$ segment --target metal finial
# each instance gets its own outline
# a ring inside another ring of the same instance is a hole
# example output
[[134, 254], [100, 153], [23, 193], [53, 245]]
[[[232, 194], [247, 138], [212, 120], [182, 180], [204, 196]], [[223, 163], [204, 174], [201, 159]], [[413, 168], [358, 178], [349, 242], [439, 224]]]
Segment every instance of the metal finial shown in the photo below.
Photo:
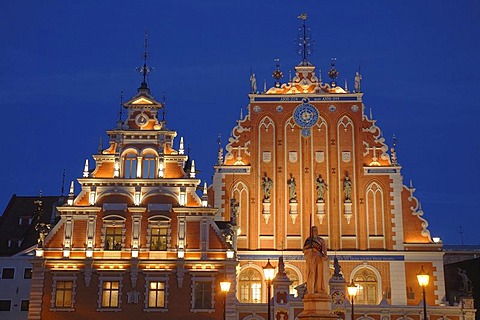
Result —
[[275, 85], [276, 87], [280, 87], [280, 79], [283, 78], [283, 74], [281, 70], [280, 69], [280, 60], [281, 59], [277, 58], [275, 59], [274, 59], [276, 66], [276, 70], [272, 73], [272, 77], [276, 80]]
[[298, 16], [298, 20], [299, 19], [303, 21], [302, 25], [299, 29], [299, 33], [297, 41], [298, 47], [298, 52], [301, 56], [303, 61], [299, 64], [305, 66], [311, 64], [307, 61], [308, 57], [311, 53], [311, 48], [314, 42], [309, 34], [310, 31], [306, 24], [307, 17], [307, 13], [303, 13]]
[[329, 72], [328, 73], [329, 78], [332, 79], [332, 83], [334, 86], [335, 82], [335, 79], [339, 76], [339, 72], [337, 71], [335, 67], [336, 65], [336, 58], [332, 58], [331, 61], [331, 68]]
[[64, 192], [65, 180], [66, 171], [64, 167], [62, 177], [61, 196], [63, 197], [64, 196]]
[[153, 69], [147, 66], [148, 52], [148, 34], [146, 30], [145, 32], [144, 50], [143, 57], [144, 63], [142, 67], [137, 68], [137, 72], [138, 71], [142, 74], [143, 78], [143, 83], [142, 81], [141, 88], [144, 89], [148, 89], [147, 82], [147, 75], [154, 70]]
[[119, 117], [118, 121], [120, 122], [124, 121], [122, 120], [123, 116], [123, 95], [124, 93], [122, 89], [120, 96], [120, 97], [119, 113]]
[[163, 93], [163, 104], [162, 117], [162, 121], [165, 121], [166, 109], [166, 96], [164, 91]]

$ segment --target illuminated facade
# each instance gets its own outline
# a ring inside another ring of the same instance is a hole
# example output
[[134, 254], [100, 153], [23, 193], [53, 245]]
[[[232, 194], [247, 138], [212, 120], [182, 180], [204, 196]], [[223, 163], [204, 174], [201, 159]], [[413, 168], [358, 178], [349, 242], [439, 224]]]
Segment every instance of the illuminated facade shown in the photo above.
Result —
[[[356, 299], [358, 316], [371, 317], [377, 319], [420, 318], [422, 289], [418, 284], [416, 276], [422, 266], [430, 276], [430, 282], [425, 291], [432, 318], [447, 317], [454, 320], [463, 317], [458, 308], [446, 307], [442, 243], [433, 241], [419, 201], [414, 195], [415, 188], [404, 184], [394, 145], [389, 149], [375, 120], [366, 113], [361, 86], [361, 75], [356, 73], [354, 91], [341, 87], [334, 82], [338, 75], [334, 60], [328, 75], [330, 80], [323, 82], [320, 78], [320, 73], [307, 59], [307, 48], [304, 40], [303, 59], [295, 68], [292, 79], [284, 83], [280, 82], [283, 74], [278, 65], [273, 74], [274, 86], [261, 92], [257, 89], [255, 75], [251, 75], [251, 89], [246, 115], [239, 118], [224, 150], [220, 149], [213, 182], [214, 206], [218, 208], [217, 219], [234, 220], [237, 233], [235, 245], [239, 261], [236, 296], [240, 303], [240, 319], [260, 319], [253, 316], [259, 312], [252, 304], [267, 300], [265, 283], [261, 270], [269, 258], [273, 260], [283, 257], [285, 271], [291, 280], [288, 291], [295, 294], [294, 286], [304, 282], [306, 272], [302, 252], [303, 242], [309, 235], [311, 225], [317, 226], [328, 247], [333, 270], [333, 255], [337, 257], [346, 283], [355, 282], [359, 289]], [[302, 309], [300, 298], [292, 296], [282, 300], [275, 294], [275, 319], [294, 319]], [[349, 306], [345, 298], [345, 287], [340, 284], [339, 289], [331, 291], [335, 309], [342, 315]], [[465, 313], [465, 318], [472, 318], [474, 313], [470, 310]], [[465, 308], [473, 308], [467, 300]]]
[[[421, 319], [422, 290], [415, 277], [422, 267], [431, 277], [426, 290], [430, 319], [474, 319], [472, 299], [466, 299], [457, 307], [446, 306], [442, 243], [433, 241], [413, 186], [404, 185], [394, 146], [388, 147], [375, 120], [365, 112], [360, 74], [356, 74], [353, 92], [334, 83], [338, 74], [333, 63], [329, 74], [331, 81], [323, 82], [314, 66], [308, 61], [304, 45], [302, 62], [296, 66], [294, 78], [281, 84], [282, 73], [278, 66], [273, 75], [276, 81], [272, 88], [259, 93], [253, 73], [247, 113], [239, 119], [225, 148], [219, 150], [212, 186], [207, 189], [196, 176], [194, 161], [185, 154], [183, 139], [177, 139], [177, 132], [169, 128], [162, 114], [164, 106], [153, 97], [145, 81], [147, 66], [143, 67], [144, 79], [136, 95], [123, 105], [127, 112], [126, 120], [120, 119], [114, 129], [108, 130], [109, 144], [94, 155], [95, 165], [92, 170], [86, 160], [83, 177], [78, 179], [81, 189], [76, 197], [73, 182], [66, 204], [57, 207], [58, 223], [48, 232], [43, 233], [34, 257], [28, 319], [89, 319], [95, 317], [106, 319], [130, 318], [143, 319], [221, 319], [225, 310], [227, 320], [266, 319], [267, 291], [263, 271], [268, 259], [278, 268], [273, 284], [272, 310], [275, 320], [295, 320], [303, 308], [305, 262], [301, 249], [313, 224], [327, 243], [332, 264], [330, 290], [334, 310], [343, 317], [349, 317], [345, 285], [353, 280], [360, 288], [356, 300], [357, 318], [382, 320]], [[228, 294], [221, 292], [220, 282], [227, 278], [232, 284]]]
[[131, 318], [140, 319], [206, 319], [219, 318], [223, 313], [223, 300], [219, 284], [224, 278], [234, 280], [236, 263], [229, 245], [214, 220], [216, 209], [207, 206], [207, 190], [196, 176], [194, 162], [184, 152], [183, 139], [175, 141], [177, 133], [167, 127], [166, 121], [161, 119], [163, 105], [152, 96], [144, 81], [135, 96], [123, 105], [127, 112], [126, 120], [118, 122], [117, 127], [108, 131], [109, 145], [94, 155], [95, 167], [91, 170], [87, 160], [82, 178], [78, 179], [82, 191], [75, 197], [73, 181], [66, 205], [57, 207], [59, 220], [36, 250], [36, 258], [32, 259], [33, 271], [29, 319], [90, 319], [96, 317], [107, 319]]

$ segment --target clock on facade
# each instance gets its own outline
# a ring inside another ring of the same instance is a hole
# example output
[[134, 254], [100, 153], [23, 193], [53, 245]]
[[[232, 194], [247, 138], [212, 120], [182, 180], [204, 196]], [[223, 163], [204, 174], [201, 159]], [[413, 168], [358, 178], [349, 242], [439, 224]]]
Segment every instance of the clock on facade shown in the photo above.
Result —
[[319, 116], [317, 109], [313, 105], [309, 103], [307, 99], [304, 99], [303, 103], [296, 107], [293, 113], [294, 120], [296, 124], [302, 128], [310, 128], [316, 124], [318, 120]]
[[142, 127], [146, 125], [149, 119], [147, 115], [142, 112], [143, 113], [138, 114], [135, 119], [135, 123], [140, 127]]

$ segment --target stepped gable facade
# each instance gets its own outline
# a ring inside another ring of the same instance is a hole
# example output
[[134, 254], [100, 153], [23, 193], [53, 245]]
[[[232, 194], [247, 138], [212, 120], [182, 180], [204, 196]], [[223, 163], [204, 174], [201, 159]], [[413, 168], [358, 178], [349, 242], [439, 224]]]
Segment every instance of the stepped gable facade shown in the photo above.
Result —
[[175, 141], [177, 132], [168, 128], [165, 120], [161, 118], [163, 105], [153, 97], [144, 81], [136, 95], [123, 105], [128, 113], [125, 120], [119, 120], [115, 128], [107, 131], [109, 142], [106, 148], [102, 147], [93, 157], [95, 164], [91, 169], [87, 160], [83, 176], [77, 180], [82, 188], [76, 196], [73, 181], [66, 204], [57, 207], [59, 220], [36, 250], [36, 257], [32, 260], [33, 272], [28, 319], [90, 319], [96, 317], [107, 319], [129, 318], [142, 319], [206, 319], [219, 318], [222, 313], [223, 300], [221, 296], [219, 282], [226, 278], [234, 278], [235, 262], [224, 236], [214, 221], [216, 209], [207, 206], [207, 191], [196, 176], [194, 162], [184, 153], [183, 139]]

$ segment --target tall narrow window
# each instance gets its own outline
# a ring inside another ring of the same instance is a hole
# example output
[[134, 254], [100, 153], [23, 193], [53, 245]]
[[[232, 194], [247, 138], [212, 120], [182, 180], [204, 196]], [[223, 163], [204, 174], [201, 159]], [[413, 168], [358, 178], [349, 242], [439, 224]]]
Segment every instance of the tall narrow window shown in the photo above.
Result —
[[165, 306], [165, 282], [161, 281], [152, 281], [149, 283], [148, 298], [148, 307], [151, 308], [164, 308]]
[[167, 249], [167, 244], [168, 226], [161, 226], [159, 227], [152, 227], [151, 230], [150, 250], [161, 251], [166, 251]]
[[105, 250], [117, 250], [117, 251], [122, 249], [122, 227], [106, 227], [105, 240]]
[[120, 290], [119, 281], [104, 281], [102, 285], [102, 302], [101, 306], [105, 308], [117, 308], [119, 305], [119, 296]]
[[56, 282], [55, 293], [55, 307], [58, 308], [70, 308], [72, 307], [73, 285], [73, 281], [58, 281]]
[[212, 281], [196, 281], [194, 285], [194, 309], [212, 309]]
[[359, 287], [359, 289], [356, 298], [356, 303], [361, 304], [376, 304], [378, 303], [377, 299], [378, 283], [377, 279], [375, 275], [371, 269], [363, 268], [357, 272], [354, 277], [354, 281]]
[[150, 154], [146, 154], [143, 158], [142, 169], [142, 178], [155, 178], [155, 159], [154, 155]]
[[137, 157], [136, 155], [131, 153], [132, 154], [128, 154], [125, 156], [124, 167], [124, 177], [127, 178], [137, 178]]
[[241, 302], [248, 303], [261, 303], [261, 291], [262, 285], [261, 276], [260, 272], [252, 268], [250, 268], [241, 272], [239, 279], [240, 292], [238, 293], [240, 294], [239, 298]]

